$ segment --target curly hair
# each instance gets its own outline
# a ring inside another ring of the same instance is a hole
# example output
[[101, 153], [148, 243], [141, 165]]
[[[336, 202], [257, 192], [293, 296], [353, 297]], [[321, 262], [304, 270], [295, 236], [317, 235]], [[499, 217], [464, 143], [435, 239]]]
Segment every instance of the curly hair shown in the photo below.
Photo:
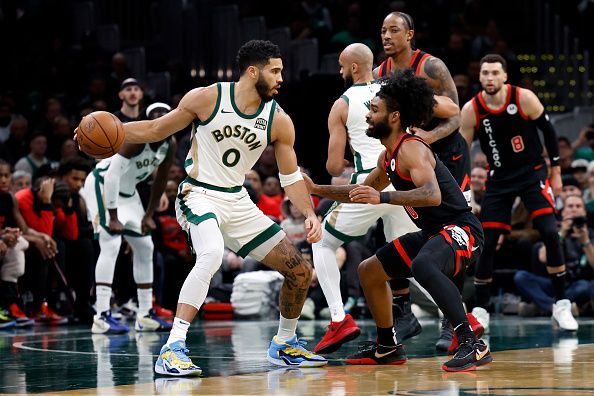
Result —
[[241, 47], [238, 51], [236, 59], [239, 67], [240, 74], [243, 74], [249, 66], [257, 65], [259, 67], [264, 66], [272, 58], [281, 58], [280, 48], [275, 44], [266, 40], [251, 40], [241, 46]]
[[433, 91], [424, 78], [417, 77], [412, 69], [408, 69], [404, 71], [398, 71], [394, 74], [380, 80], [381, 87], [377, 95], [380, 98], [385, 101], [388, 112], [398, 111], [400, 114], [401, 125], [403, 129], [413, 126], [420, 126], [431, 118], [433, 114], [433, 108], [436, 103], [433, 97]]

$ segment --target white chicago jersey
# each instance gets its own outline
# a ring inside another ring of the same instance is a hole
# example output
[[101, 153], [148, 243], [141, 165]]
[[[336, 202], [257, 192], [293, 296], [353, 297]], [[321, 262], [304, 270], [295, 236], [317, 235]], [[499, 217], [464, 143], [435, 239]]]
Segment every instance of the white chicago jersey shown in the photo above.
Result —
[[245, 179], [245, 173], [251, 169], [259, 158], [265, 148], [270, 142], [271, 125], [276, 105], [276, 101], [263, 102], [255, 113], [251, 115], [243, 114], [238, 108], [234, 99], [235, 82], [217, 83], [218, 97], [214, 111], [208, 119], [203, 121], [196, 121], [193, 126], [191, 147], [184, 164], [185, 169], [189, 177], [199, 182], [218, 187], [227, 188], [242, 186]]
[[367, 83], [355, 84], [345, 91], [341, 97], [348, 103], [348, 114], [346, 124], [349, 142], [355, 161], [355, 172], [368, 171], [376, 167], [379, 155], [384, 149], [379, 140], [367, 136], [366, 131], [368, 127], [366, 120], [366, 116], [369, 111], [371, 99], [376, 95], [380, 88], [380, 84], [375, 82]]
[[[153, 149], [150, 144], [145, 144], [143, 150], [136, 155], [130, 158], [127, 168], [124, 169], [120, 180], [120, 189], [119, 193], [123, 196], [133, 196], [136, 190], [136, 185], [149, 177], [156, 168], [162, 163], [166, 156], [170, 146], [169, 139], [165, 139], [160, 145]], [[111, 157], [101, 160], [96, 167], [100, 174], [101, 170], [109, 168], [111, 161]]]

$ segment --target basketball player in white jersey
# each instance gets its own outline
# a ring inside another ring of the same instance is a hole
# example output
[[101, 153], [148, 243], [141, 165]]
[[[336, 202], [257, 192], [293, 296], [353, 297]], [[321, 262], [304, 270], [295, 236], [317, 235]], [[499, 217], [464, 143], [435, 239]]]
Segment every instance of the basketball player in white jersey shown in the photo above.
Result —
[[211, 278], [221, 265], [225, 245], [241, 256], [250, 256], [283, 274], [285, 278], [280, 295], [280, 322], [277, 335], [273, 337], [268, 352], [268, 360], [275, 365], [303, 367], [321, 366], [328, 363], [325, 359], [306, 350], [295, 334], [297, 323], [312, 276], [312, 268], [299, 254], [280, 227], [266, 216], [255, 206], [242, 186], [246, 172], [251, 169], [269, 143], [273, 144], [278, 164], [280, 180], [288, 197], [304, 215], [308, 241], [312, 243], [320, 240], [321, 226], [315, 214], [310, 197], [299, 170], [293, 146], [295, 133], [291, 119], [273, 99], [282, 82], [281, 74], [283, 67], [278, 47], [269, 41], [251, 40], [239, 49], [237, 59], [241, 75], [238, 82], [224, 83], [193, 89], [184, 96], [177, 108], [163, 117], [153, 121], [130, 122], [124, 125], [127, 141], [133, 143], [159, 141], [194, 122], [191, 147], [185, 163], [188, 176], [180, 185], [176, 206], [179, 223], [189, 233], [197, 259], [181, 290], [172, 331], [155, 364], [155, 371], [160, 374], [177, 375], [196, 375], [202, 372], [187, 356], [186, 337], [189, 326], [205, 299]]
[[[336, 260], [336, 250], [344, 243], [364, 237], [370, 227], [382, 217], [386, 239], [393, 240], [409, 232], [416, 231], [416, 227], [406, 214], [403, 207], [385, 204], [375, 205], [365, 205], [342, 203], [334, 207], [326, 216], [323, 223], [322, 241], [313, 244], [314, 263], [319, 281], [331, 311], [331, 322], [325, 335], [313, 350], [317, 353], [332, 353], [344, 343], [357, 337], [360, 331], [350, 314], [345, 314], [340, 289], [340, 274]], [[347, 46], [339, 56], [340, 72], [347, 89], [341, 97], [335, 101], [328, 118], [328, 126], [330, 137], [328, 148], [327, 170], [331, 175], [338, 176], [343, 172], [345, 165], [344, 155], [347, 141], [352, 151], [355, 161], [355, 172], [352, 176], [351, 183], [363, 183], [366, 177], [377, 165], [377, 159], [384, 148], [378, 140], [366, 136], [368, 126], [366, 119], [371, 100], [380, 89], [380, 83], [373, 81], [372, 71], [373, 65], [373, 53], [365, 44], [356, 43]], [[447, 97], [436, 97], [437, 105], [435, 109], [435, 117], [449, 117], [459, 113], [459, 107]], [[408, 330], [406, 335], [410, 336], [413, 330]], [[386, 190], [393, 190], [391, 184]]]
[[[110, 303], [114, 271], [123, 236], [133, 250], [133, 275], [137, 286], [138, 308], [135, 326], [136, 331], [149, 331], [170, 330], [171, 324], [158, 317], [152, 308], [153, 256], [153, 244], [150, 233], [156, 227], [152, 217], [155, 210], [164, 191], [170, 166], [175, 155], [175, 142], [172, 138], [149, 144], [125, 143], [117, 154], [98, 163], [95, 169], [87, 178], [81, 193], [87, 202], [88, 219], [92, 222], [99, 241], [100, 251], [95, 270], [96, 290], [96, 313], [92, 327], [92, 333], [112, 334], [125, 333], [130, 329], [111, 316]], [[150, 176], [156, 168], [156, 177], [151, 189], [150, 198], [146, 212], [136, 189], [136, 185]], [[160, 103], [151, 105], [147, 110], [147, 116], [154, 110], [169, 111], [170, 106]]]

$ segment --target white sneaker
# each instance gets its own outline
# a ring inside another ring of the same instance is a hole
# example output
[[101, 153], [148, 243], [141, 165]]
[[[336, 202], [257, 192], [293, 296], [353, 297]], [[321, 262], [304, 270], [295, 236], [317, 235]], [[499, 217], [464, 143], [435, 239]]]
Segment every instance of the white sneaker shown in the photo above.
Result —
[[553, 326], [557, 327], [557, 326], [563, 330], [570, 331], [576, 331], [578, 328], [578, 324], [571, 312], [571, 302], [567, 299], [557, 301], [553, 306], [552, 311], [552, 317]]
[[489, 331], [490, 314], [483, 308], [479, 307], [475, 307], [474, 309], [473, 307], [472, 313], [478, 321], [484, 328], [484, 333], [488, 333]]
[[307, 298], [304, 303], [301, 313], [300, 318], [306, 320], [311, 320], [315, 319], [315, 304], [313, 300], [311, 298]]

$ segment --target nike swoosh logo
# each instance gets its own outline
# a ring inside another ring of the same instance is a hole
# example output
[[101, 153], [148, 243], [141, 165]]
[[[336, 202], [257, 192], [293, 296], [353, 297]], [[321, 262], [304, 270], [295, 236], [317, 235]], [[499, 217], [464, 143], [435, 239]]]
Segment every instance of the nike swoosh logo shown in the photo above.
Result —
[[556, 156], [558, 157], [553, 157], [553, 161], [558, 161], [560, 157]]
[[476, 360], [479, 361], [489, 352], [489, 348], [488, 347], [483, 351], [481, 352], [479, 349], [476, 353]]
[[453, 161], [457, 161], [459, 159], [464, 155], [462, 154], [461, 154], [457, 156], [453, 156], [452, 159]]
[[377, 350], [376, 349], [375, 356], [377, 358], [381, 358], [393, 353], [398, 350], [396, 348], [384, 353], [381, 354], [377, 352]]
[[222, 108], [221, 113], [227, 114], [232, 113], [234, 112], [232, 111], [227, 111], [223, 109]]

